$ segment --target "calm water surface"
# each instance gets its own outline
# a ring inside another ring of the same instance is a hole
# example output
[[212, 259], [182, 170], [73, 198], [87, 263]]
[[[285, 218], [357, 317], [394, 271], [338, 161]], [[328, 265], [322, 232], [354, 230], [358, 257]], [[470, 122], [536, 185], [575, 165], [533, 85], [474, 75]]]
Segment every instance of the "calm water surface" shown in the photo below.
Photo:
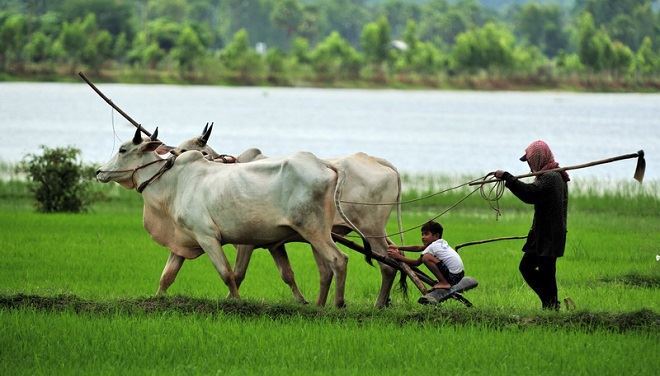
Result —
[[[206, 122], [215, 121], [215, 127], [210, 143], [218, 152], [235, 155], [249, 147], [257, 147], [270, 156], [281, 156], [301, 150], [311, 151], [321, 157], [332, 157], [361, 151], [388, 159], [403, 172], [479, 175], [497, 169], [506, 169], [514, 173], [526, 173], [526, 165], [518, 161], [528, 143], [537, 139], [547, 140], [561, 165], [573, 165], [645, 149], [647, 162], [646, 180], [659, 180], [660, 174], [660, 94], [594, 94], [547, 92], [524, 93], [520, 92], [418, 91], [281, 88], [237, 88], [197, 86], [101, 84], [99, 88], [125, 111], [149, 130], [159, 125], [159, 138], [172, 146], [199, 134]], [[131, 138], [135, 129], [99, 97], [85, 84], [39, 83], [0, 83], [0, 127], [3, 146], [0, 150], [0, 160], [14, 163], [43, 144], [51, 147], [71, 145], [81, 149], [84, 161], [98, 163], [107, 161], [116, 151], [120, 143]], [[574, 172], [573, 177], [631, 180], [635, 164], [634, 159]]]

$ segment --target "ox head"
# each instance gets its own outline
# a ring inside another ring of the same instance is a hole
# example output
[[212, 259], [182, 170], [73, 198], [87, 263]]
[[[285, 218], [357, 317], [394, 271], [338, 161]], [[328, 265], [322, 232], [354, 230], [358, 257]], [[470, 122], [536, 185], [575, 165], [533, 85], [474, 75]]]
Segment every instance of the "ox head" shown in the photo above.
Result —
[[220, 156], [217, 152], [207, 145], [208, 140], [211, 134], [213, 127], [213, 122], [209, 125], [208, 121], [202, 132], [201, 136], [190, 139], [185, 141], [175, 148], [173, 152], [175, 154], [179, 154], [191, 150], [197, 150], [201, 152], [206, 158], [210, 159], [214, 159]]
[[134, 173], [143, 166], [155, 160], [162, 159], [155, 151], [162, 145], [162, 142], [157, 140], [158, 132], [157, 127], [150, 138], [143, 138], [139, 129], [135, 133], [134, 137], [129, 141], [121, 145], [118, 152], [105, 164], [99, 167], [96, 173], [97, 180], [104, 183], [114, 181], [129, 189], [135, 188]]

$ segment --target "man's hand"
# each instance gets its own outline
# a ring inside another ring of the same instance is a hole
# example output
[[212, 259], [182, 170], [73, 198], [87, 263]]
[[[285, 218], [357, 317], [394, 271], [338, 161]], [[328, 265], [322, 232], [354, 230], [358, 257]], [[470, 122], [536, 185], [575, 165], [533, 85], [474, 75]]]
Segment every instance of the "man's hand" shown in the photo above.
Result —
[[502, 170], [498, 170], [494, 172], [494, 176], [499, 179], [502, 179], [504, 175], [506, 172]]

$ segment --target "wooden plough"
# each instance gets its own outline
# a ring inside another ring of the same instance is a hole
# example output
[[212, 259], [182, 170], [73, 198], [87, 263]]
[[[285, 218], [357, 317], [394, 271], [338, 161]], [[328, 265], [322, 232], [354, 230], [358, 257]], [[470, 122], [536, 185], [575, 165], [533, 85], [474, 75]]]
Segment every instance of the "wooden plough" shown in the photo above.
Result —
[[[333, 233], [332, 237], [334, 241], [356, 251], [394, 268], [406, 274], [413, 282], [422, 295], [417, 302], [423, 304], [438, 304], [449, 299], [454, 299], [469, 307], [474, 306], [462, 293], [478, 286], [478, 282], [474, 278], [466, 276], [457, 284], [448, 290], [430, 289], [425, 286], [433, 286], [439, 282], [434, 279], [417, 268], [398, 261], [391, 258], [374, 253], [369, 253], [365, 251], [364, 247], [340, 235]], [[515, 239], [520, 239], [526, 237], [507, 237], [467, 243], [457, 246], [457, 249], [463, 246], [486, 243], [491, 241]]]

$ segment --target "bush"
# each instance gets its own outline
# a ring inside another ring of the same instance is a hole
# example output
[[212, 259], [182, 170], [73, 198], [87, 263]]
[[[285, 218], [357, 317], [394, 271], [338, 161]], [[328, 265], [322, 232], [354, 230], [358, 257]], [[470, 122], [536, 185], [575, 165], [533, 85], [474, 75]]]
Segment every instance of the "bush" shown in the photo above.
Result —
[[81, 212], [86, 210], [90, 202], [89, 183], [93, 174], [93, 168], [84, 166], [78, 158], [80, 150], [70, 147], [52, 149], [42, 145], [43, 155], [27, 154], [17, 168], [28, 175], [29, 183], [29, 191], [34, 194], [36, 209], [41, 212]]

